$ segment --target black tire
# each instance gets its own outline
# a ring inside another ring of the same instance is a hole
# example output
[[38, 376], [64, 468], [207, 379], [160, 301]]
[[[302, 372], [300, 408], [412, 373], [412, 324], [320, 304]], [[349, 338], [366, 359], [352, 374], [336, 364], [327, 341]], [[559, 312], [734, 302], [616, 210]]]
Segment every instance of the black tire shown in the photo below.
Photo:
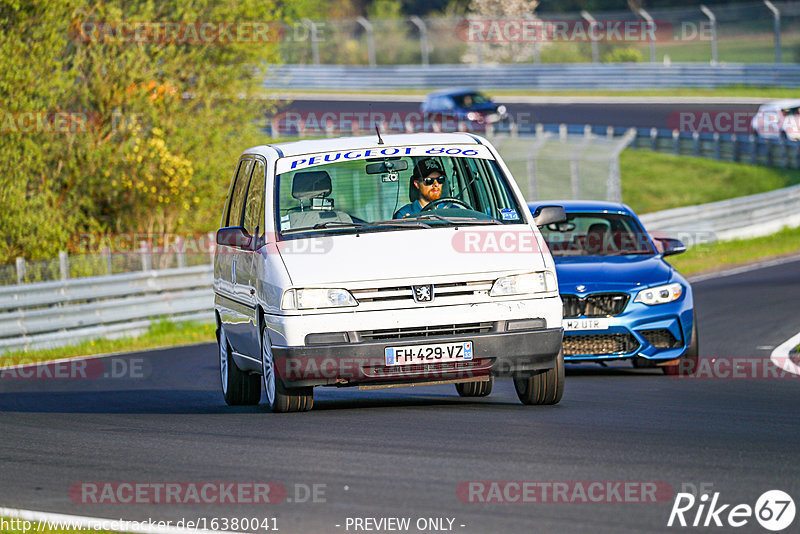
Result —
[[262, 372], [268, 408], [274, 413], [297, 412], [310, 411], [313, 407], [313, 386], [296, 388], [290, 388], [285, 386], [283, 381], [276, 375], [273, 355], [267, 329], [262, 327], [261, 338]]
[[242, 371], [238, 368], [232, 357], [230, 345], [221, 325], [217, 331], [221, 386], [225, 401], [229, 406], [250, 405], [256, 405], [260, 402], [261, 392], [260, 377], [256, 374], [249, 374]]
[[518, 397], [523, 404], [530, 405], [552, 405], [556, 404], [561, 400], [564, 390], [564, 359], [563, 350], [558, 353], [555, 368], [530, 376], [524, 377], [514, 377], [514, 384]]
[[455, 384], [456, 390], [461, 397], [484, 397], [490, 395], [493, 389], [494, 377], [489, 377], [489, 381], [460, 383]]
[[669, 376], [692, 376], [696, 374], [699, 361], [699, 336], [696, 316], [693, 315], [693, 324], [690, 345], [687, 350], [678, 361], [678, 365], [666, 366], [662, 368], [665, 374]]

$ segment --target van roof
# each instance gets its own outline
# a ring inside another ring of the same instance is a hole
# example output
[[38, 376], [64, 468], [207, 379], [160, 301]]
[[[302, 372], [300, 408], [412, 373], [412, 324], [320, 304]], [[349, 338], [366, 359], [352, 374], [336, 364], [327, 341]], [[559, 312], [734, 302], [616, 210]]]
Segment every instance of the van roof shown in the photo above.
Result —
[[415, 133], [411, 134], [381, 134], [384, 144], [379, 146], [377, 135], [373, 134], [362, 136], [306, 140], [257, 146], [247, 149], [244, 153], [266, 155], [272, 148], [279, 153], [281, 157], [346, 150], [354, 150], [372, 148], [380, 148], [386, 146], [404, 146], [442, 144], [484, 144], [485, 142], [482, 138], [468, 133]]

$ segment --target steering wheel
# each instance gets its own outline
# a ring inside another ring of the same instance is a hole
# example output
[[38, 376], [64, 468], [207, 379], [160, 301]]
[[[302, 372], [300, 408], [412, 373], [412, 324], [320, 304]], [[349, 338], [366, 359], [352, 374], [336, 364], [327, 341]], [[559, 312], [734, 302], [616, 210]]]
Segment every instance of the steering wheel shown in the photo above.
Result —
[[473, 207], [459, 199], [450, 197], [441, 198], [429, 203], [424, 207], [422, 208], [421, 212], [427, 211], [433, 209], [438, 205], [444, 203], [454, 203], [459, 205], [467, 209], [475, 211], [471, 208]]

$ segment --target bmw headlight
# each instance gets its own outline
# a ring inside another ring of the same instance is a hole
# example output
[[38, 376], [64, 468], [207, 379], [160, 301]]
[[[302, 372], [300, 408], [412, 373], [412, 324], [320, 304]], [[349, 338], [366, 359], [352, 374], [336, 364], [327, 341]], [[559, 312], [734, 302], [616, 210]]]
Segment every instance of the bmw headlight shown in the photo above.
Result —
[[633, 302], [640, 302], [647, 305], [654, 305], [672, 302], [681, 297], [683, 290], [681, 283], [673, 283], [654, 287], [642, 290], [639, 292]]
[[543, 271], [532, 273], [515, 275], [498, 278], [494, 283], [489, 295], [494, 297], [549, 292], [557, 290], [556, 279], [554, 273], [550, 271]]
[[358, 303], [351, 293], [345, 289], [291, 289], [286, 291], [283, 296], [281, 304], [281, 308], [285, 310], [299, 310], [325, 308], [346, 307], [353, 307], [358, 305]]

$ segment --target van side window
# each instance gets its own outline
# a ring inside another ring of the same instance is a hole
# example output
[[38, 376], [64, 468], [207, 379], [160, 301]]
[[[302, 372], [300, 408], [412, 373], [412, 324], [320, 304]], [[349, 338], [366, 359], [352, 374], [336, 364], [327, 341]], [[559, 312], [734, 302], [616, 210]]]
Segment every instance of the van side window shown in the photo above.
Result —
[[262, 234], [264, 230], [264, 205], [265, 183], [265, 166], [264, 162], [260, 160], [256, 160], [248, 191], [244, 213], [244, 226], [247, 232], [251, 235]]
[[246, 194], [249, 183], [249, 177], [253, 164], [253, 160], [248, 158], [241, 161], [231, 196], [229, 211], [226, 226], [242, 226], [243, 212]]

